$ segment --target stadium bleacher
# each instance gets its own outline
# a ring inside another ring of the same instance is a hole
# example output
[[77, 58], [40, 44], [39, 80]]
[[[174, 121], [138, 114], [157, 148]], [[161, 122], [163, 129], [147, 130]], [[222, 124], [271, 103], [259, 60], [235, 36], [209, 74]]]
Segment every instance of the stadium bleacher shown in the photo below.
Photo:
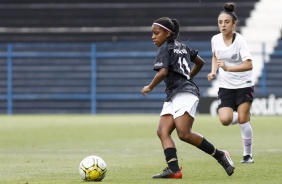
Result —
[[[0, 33], [0, 43], [14, 43], [13, 51], [27, 53], [31, 52], [35, 53], [70, 52], [90, 52], [89, 43], [97, 43], [97, 52], [156, 52], [156, 48], [151, 41], [150, 26], [155, 19], [166, 16], [179, 19], [181, 26], [180, 40], [185, 42], [192, 48], [200, 51], [199, 54], [206, 60], [206, 64], [195, 80], [199, 85], [202, 97], [206, 95], [206, 91], [211, 85], [205, 77], [210, 70], [211, 53], [210, 48], [210, 38], [218, 32], [216, 19], [226, 1], [207, 1], [188, 2], [184, 0], [173, 2], [166, 0], [160, 1], [138, 0], [128, 1], [124, 0], [117, 2], [113, 0], [98, 0], [94, 2], [90, 0], [43, 0], [39, 1], [35, 0], [24, 1], [16, 0], [0, 0]], [[89, 113], [91, 106], [88, 96], [91, 92], [91, 75], [90, 70], [91, 64], [89, 58], [49, 57], [42, 58], [18, 57], [13, 60], [13, 93], [17, 95], [13, 102], [13, 113]], [[126, 95], [140, 95], [141, 88], [151, 80], [155, 73], [152, 69], [154, 58], [143, 57], [135, 58], [120, 57], [115, 59], [111, 58], [97, 58], [97, 69], [96, 78], [97, 86], [96, 91], [98, 95], [109, 94]], [[158, 98], [148, 105], [153, 99], [129, 99], [121, 100], [105, 98], [97, 101], [97, 113], [110, 113], [158, 112], [163, 101]], [[2, 94], [0, 113], [6, 112], [7, 71], [5, 58], [0, 59], [0, 94]], [[240, 26], [244, 26], [245, 22], [257, 0], [237, 0], [236, 4], [239, 10], [237, 14], [240, 20]], [[48, 43], [87, 44], [77, 47], [61, 48], [48, 46], [44, 47], [39, 46], [35, 43]], [[53, 95], [81, 95], [83, 99], [56, 99]], [[159, 95], [164, 89], [163, 84], [155, 89], [153, 94]], [[29, 99], [21, 98], [21, 95], [29, 95]], [[46, 95], [39, 100], [36, 96]], [[29, 46], [18, 44], [19, 42], [28, 44]], [[3, 52], [7, 49], [3, 46]], [[53, 97], [48, 99], [48, 95]]]
[[282, 96], [281, 85], [282, 87], [281, 72], [281, 67], [282, 49], [282, 36], [274, 50], [274, 51], [270, 56], [270, 61], [264, 64], [264, 69], [263, 73], [259, 79], [258, 83], [256, 84], [255, 88], [259, 96], [263, 96], [263, 95], [267, 96], [271, 94], [273, 94], [277, 96]]
[[[183, 27], [181, 37], [183, 41], [188, 41], [209, 40], [211, 36], [218, 32], [216, 19], [223, 6], [226, 1], [221, 0], [199, 1], [188, 2], [185, 0], [172, 1], [164, 0], [156, 0], [152, 1], [146, 0], [121, 1], [107, 0], [92, 1], [88, 0], [60, 0], [56, 1], [44, 0], [39, 1], [31, 0], [27, 1], [15, 0], [0, 0], [0, 24], [2, 28], [0, 39], [1, 42], [85, 42], [108, 41], [150, 41], [150, 26], [153, 21], [159, 17], [166, 16], [178, 19]], [[239, 11], [237, 13], [240, 20], [240, 25], [244, 25], [246, 20], [254, 6], [254, 4], [258, 0], [236, 0]]]

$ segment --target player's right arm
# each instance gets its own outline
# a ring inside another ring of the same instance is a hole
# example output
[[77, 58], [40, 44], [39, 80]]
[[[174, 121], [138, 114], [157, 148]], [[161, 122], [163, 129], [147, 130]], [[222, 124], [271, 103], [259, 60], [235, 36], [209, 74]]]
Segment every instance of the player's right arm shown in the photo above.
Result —
[[157, 73], [151, 82], [148, 86], [144, 86], [142, 90], [141, 89], [141, 93], [145, 96], [148, 94], [146, 93], [152, 91], [155, 86], [156, 86], [161, 82], [162, 82], [168, 73], [168, 70], [166, 68], [162, 68], [160, 69], [159, 69]]
[[216, 77], [216, 73], [218, 68], [217, 61], [217, 59], [214, 52], [213, 55], [212, 60], [211, 73], [208, 74], [207, 77], [209, 81], [210, 81]]

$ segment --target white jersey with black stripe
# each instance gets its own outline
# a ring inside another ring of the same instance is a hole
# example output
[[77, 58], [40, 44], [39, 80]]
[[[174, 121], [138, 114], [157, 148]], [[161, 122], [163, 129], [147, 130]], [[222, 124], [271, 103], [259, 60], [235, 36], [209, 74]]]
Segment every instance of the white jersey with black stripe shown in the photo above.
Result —
[[[234, 66], [239, 65], [243, 63], [243, 61], [250, 60], [252, 60], [252, 58], [245, 40], [239, 33], [236, 33], [236, 35], [235, 39], [231, 45], [227, 46], [224, 42], [222, 33], [213, 36], [211, 40], [212, 50], [213, 53], [215, 54], [216, 58], [223, 60], [227, 66]], [[236, 72], [229, 72], [225, 71], [221, 68], [219, 68], [218, 76], [219, 82], [219, 87], [230, 89], [233, 89], [249, 87], [254, 85], [252, 79], [252, 71]]]

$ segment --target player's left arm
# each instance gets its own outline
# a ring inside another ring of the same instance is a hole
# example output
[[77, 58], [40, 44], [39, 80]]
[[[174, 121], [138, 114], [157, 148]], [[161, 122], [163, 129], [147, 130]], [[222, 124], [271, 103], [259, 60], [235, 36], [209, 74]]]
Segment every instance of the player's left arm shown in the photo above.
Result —
[[204, 61], [201, 57], [197, 55], [195, 59], [193, 60], [194, 64], [194, 65], [190, 73], [190, 79], [192, 80], [202, 68], [205, 62]]
[[[242, 59], [242, 64], [235, 66], [226, 66], [223, 61], [220, 67], [224, 70], [228, 72], [241, 72], [248, 71], [253, 69], [252, 60], [252, 58], [247, 44], [244, 38], [240, 36], [238, 39], [239, 39], [240, 46], [239, 47], [240, 56]], [[218, 62], [220, 62], [219, 60]]]

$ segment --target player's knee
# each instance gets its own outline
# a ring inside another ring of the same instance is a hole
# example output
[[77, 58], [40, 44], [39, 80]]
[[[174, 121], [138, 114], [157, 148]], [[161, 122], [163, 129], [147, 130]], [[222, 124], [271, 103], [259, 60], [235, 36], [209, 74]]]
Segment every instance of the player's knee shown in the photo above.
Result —
[[191, 132], [178, 132], [178, 136], [181, 141], [188, 142], [188, 143], [192, 141], [190, 141], [192, 137], [192, 136]]
[[163, 132], [159, 129], [158, 128], [156, 132], [159, 138], [160, 136], [161, 138], [162, 133]]
[[231, 121], [232, 123], [232, 118], [227, 116], [223, 116], [225, 117], [220, 117], [220, 120], [223, 126], [227, 126], [230, 125]]
[[230, 122], [221, 122], [223, 126], [229, 126], [230, 124]]
[[249, 121], [249, 116], [241, 116], [239, 117], [238, 118], [238, 122], [239, 124], [243, 124]]
[[168, 135], [169, 133], [168, 134], [165, 130], [161, 129], [158, 129], [156, 133], [157, 133], [158, 137], [161, 138]]

